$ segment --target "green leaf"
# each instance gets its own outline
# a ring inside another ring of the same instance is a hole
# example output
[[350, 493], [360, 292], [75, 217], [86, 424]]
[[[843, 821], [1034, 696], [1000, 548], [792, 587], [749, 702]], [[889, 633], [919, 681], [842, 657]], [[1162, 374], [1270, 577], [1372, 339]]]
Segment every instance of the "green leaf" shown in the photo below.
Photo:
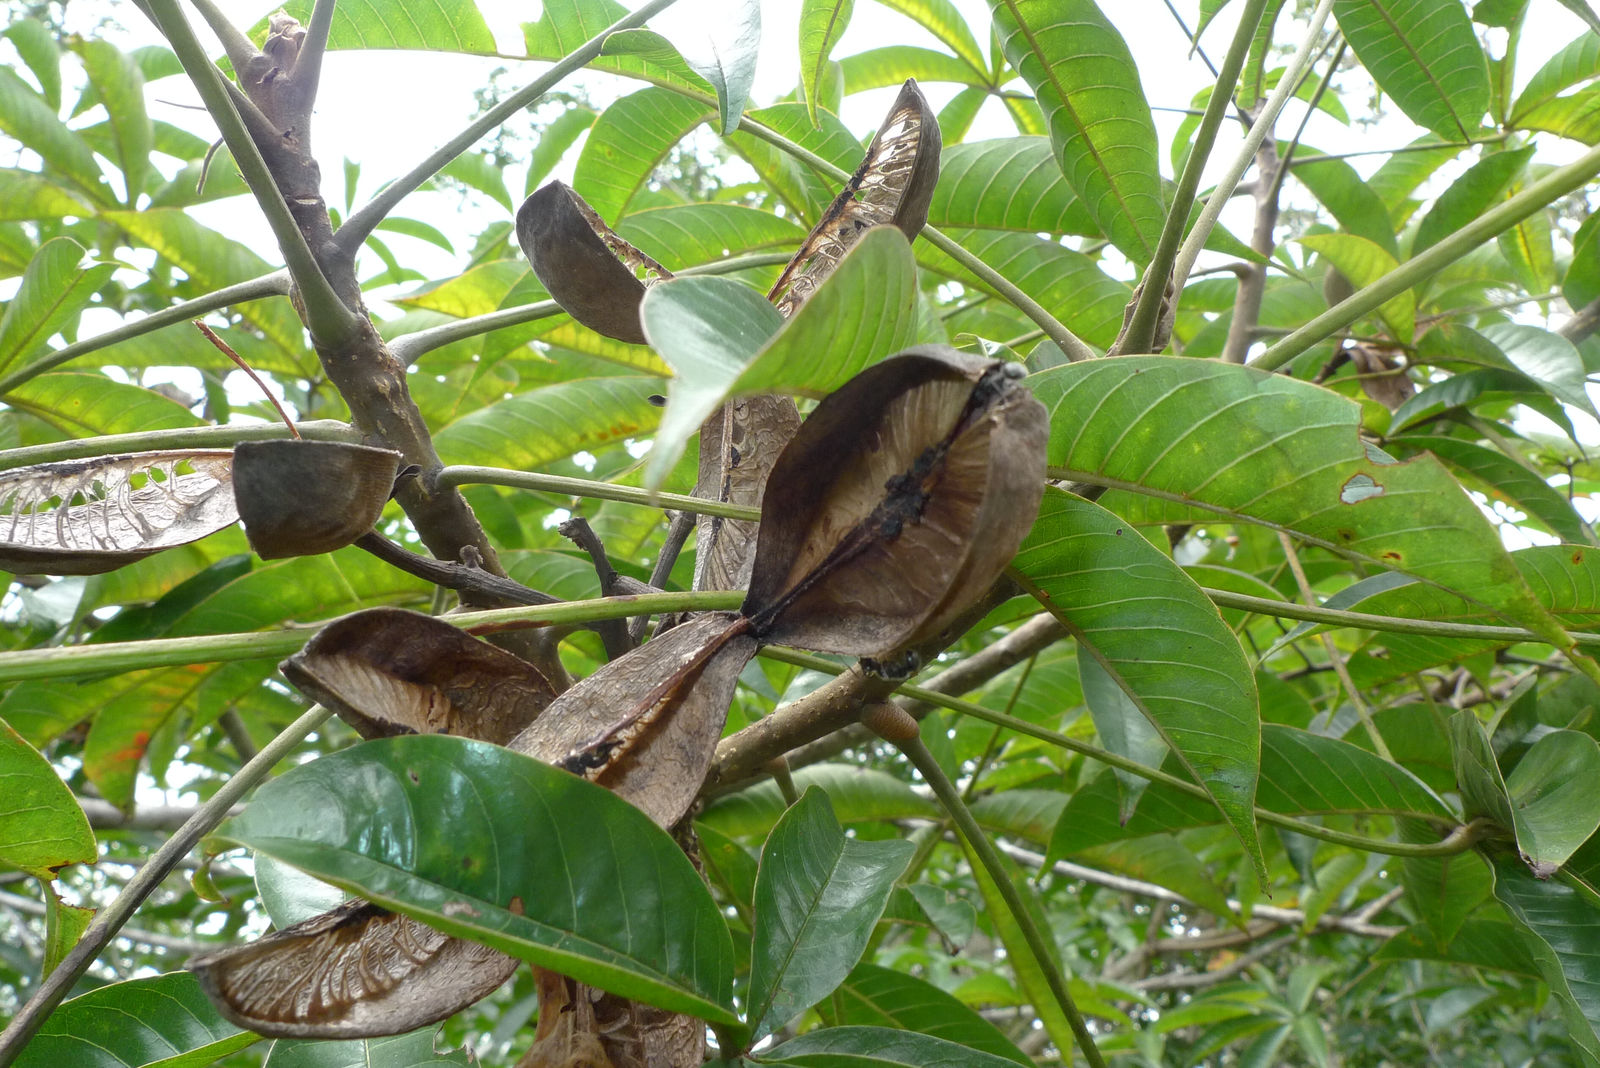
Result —
[[761, 39], [761, 14], [759, 0], [738, 0], [734, 3], [720, 5], [717, 14], [704, 28], [704, 42], [691, 39], [684, 42], [688, 47], [680, 49], [691, 68], [708, 81], [716, 92], [720, 116], [719, 131], [725, 136], [738, 126], [753, 84]]
[[1352, 49], [1378, 84], [1411, 120], [1446, 139], [1472, 141], [1490, 104], [1491, 92], [1487, 62], [1463, 5], [1456, 0], [1334, 0], [1333, 12]]
[[93, 212], [79, 198], [42, 175], [29, 171], [5, 168], [0, 170], [0, 221], [34, 220], [67, 216], [84, 216]]
[[5, 401], [15, 409], [38, 418], [72, 438], [198, 426], [204, 421], [179, 403], [160, 393], [134, 385], [117, 382], [102, 375], [77, 372], [62, 372], [41, 375], [25, 382], [5, 395]]
[[68, 328], [115, 269], [114, 264], [86, 264], [84, 248], [71, 238], [59, 237], [45, 242], [30, 261], [19, 288], [0, 318], [0, 370], [8, 369], [43, 349], [52, 335], [63, 328]]
[[[818, 176], [811, 168], [750, 133], [741, 131], [727, 137], [727, 143], [742, 155], [792, 212], [815, 225], [838, 194], [838, 183]], [[819, 129], [813, 127], [806, 105], [802, 103], [782, 103], [749, 113], [751, 118], [848, 172], [859, 166], [863, 153], [862, 142], [831, 112], [818, 110]]]
[[434, 439], [439, 452], [450, 463], [488, 465], [533, 471], [584, 450], [591, 451], [632, 438], [647, 437], [655, 428], [661, 412], [648, 399], [662, 391], [662, 380], [644, 377], [578, 379], [544, 386], [473, 411], [440, 430]]
[[[1311, 235], [1299, 238], [1301, 244], [1324, 257], [1358, 289], [1371, 284], [1398, 267], [1398, 262], [1389, 251], [1367, 239], [1351, 234], [1336, 233]], [[1379, 315], [1394, 337], [1405, 344], [1410, 344], [1414, 334], [1416, 314], [1416, 298], [1413, 290], [1408, 289], [1380, 306]]]
[[896, 881], [903, 872], [915, 848], [909, 840], [863, 841], [845, 836], [823, 791], [813, 786], [778, 820], [763, 850], [754, 896], [755, 922], [747, 1000], [752, 1042], [778, 1030], [802, 1010], [831, 993], [856, 965]]
[[1600, 138], [1600, 88], [1588, 88], [1532, 108], [1521, 116], [1519, 123], [1522, 129], [1544, 131], [1592, 145]]
[[1524, 170], [1533, 153], [1533, 147], [1490, 153], [1472, 166], [1443, 192], [1418, 227], [1411, 249], [1413, 257], [1471, 222], [1499, 201], [1509, 186]]
[[[1443, 802], [1409, 771], [1348, 742], [1273, 723], [1263, 723], [1261, 773], [1257, 802], [1263, 809], [1287, 815], [1314, 815], [1404, 813], [1447, 819], [1453, 815]], [[1118, 792], [1112, 777], [1103, 775], [1072, 796], [1055, 827], [1049, 850], [1051, 856], [1071, 855], [1100, 844], [1217, 823], [1221, 817], [1215, 806], [1159, 783], [1151, 783], [1134, 815], [1125, 823], [1119, 820]]]
[[45, 758], [5, 721], [0, 720], [0, 803], [0, 862], [47, 881], [53, 879], [57, 870], [67, 864], [93, 863], [98, 856], [93, 832], [72, 793]]
[[1495, 821], [1508, 831], [1514, 827], [1514, 817], [1510, 800], [1488, 736], [1472, 710], [1464, 709], [1449, 717], [1450, 739], [1457, 780], [1465, 814], [1470, 817], [1485, 816]]
[[1038, 137], [1016, 137], [947, 145], [941, 154], [940, 177], [930, 205], [928, 223], [941, 227], [969, 227], [1098, 237], [1101, 233], [1085, 203], [1074, 192], [1054, 162], [1049, 141]]
[[[497, 51], [492, 33], [473, 0], [352, 0], [342, 3], [334, 10], [327, 47], [331, 49], [394, 49], [462, 52], [493, 56]], [[281, 8], [304, 25], [309, 24], [314, 0], [291, 0]], [[259, 45], [266, 37], [267, 22], [264, 18], [249, 30], [249, 36]]]
[[456, 180], [468, 187], [483, 193], [508, 211], [513, 209], [511, 197], [506, 187], [501, 167], [492, 156], [484, 153], [466, 152], [456, 157], [439, 170], [438, 175]]
[[911, 45], [888, 45], [845, 57], [839, 63], [844, 79], [844, 92], [846, 96], [873, 89], [898, 86], [908, 79], [914, 79], [920, 83], [948, 82], [986, 88], [987, 84], [981, 72], [976, 72], [964, 62], [944, 52]]
[[1121, 35], [1091, 0], [991, 0], [994, 25], [1008, 59], [1032, 88], [1047, 117], [1052, 141], [1062, 172], [1096, 218], [1100, 229], [1126, 257], [1141, 265], [1150, 261], [1167, 212], [1160, 179], [1155, 128], [1140, 85], [1137, 67]]
[[[1110, 752], [1148, 766], [1159, 766], [1169, 747], [1160, 731], [1144, 716], [1142, 708], [1123, 689], [1118, 680], [1102, 667], [1085, 644], [1079, 642], [1077, 652], [1079, 680], [1101, 744]], [[1135, 811], [1139, 799], [1150, 781], [1120, 769], [1112, 769], [1119, 786], [1121, 820], [1125, 822]]]
[[1600, 745], [1593, 736], [1574, 730], [1555, 730], [1537, 739], [1506, 779], [1520, 851], [1537, 876], [1553, 873], [1600, 827], [1600, 810], [1593, 805], [1593, 785], [1600, 780]]
[[[1397, 251], [1394, 230], [1387, 209], [1379, 196], [1348, 163], [1341, 159], [1324, 159], [1301, 163], [1297, 156], [1293, 162], [1292, 174], [1325, 206], [1347, 233], [1369, 240], [1393, 256]], [[1302, 144], [1299, 151], [1307, 156], [1315, 155], [1315, 150]], [[1280, 142], [1280, 154], [1287, 150], [1287, 144]]]
[[60, 44], [55, 33], [41, 21], [32, 17], [21, 17], [13, 20], [5, 30], [0, 32], [0, 38], [10, 39], [23, 62], [34, 75], [40, 86], [44, 100], [52, 112], [58, 113], [62, 103], [60, 65]]
[[1453, 938], [1441, 945], [1436, 941], [1426, 925], [1414, 924], [1389, 939], [1371, 956], [1374, 961], [1412, 960], [1432, 960], [1511, 972], [1538, 978], [1539, 972], [1520, 931], [1504, 918], [1492, 920], [1486, 917], [1467, 921]]
[[[797, 247], [807, 233], [796, 221], [757, 209], [734, 204], [700, 203], [647, 209], [627, 214], [616, 228], [617, 233], [646, 254], [672, 269], [716, 262], [735, 250], [750, 252]], [[771, 269], [775, 282], [777, 267]]]
[[10, 68], [0, 68], [0, 130], [37, 153], [44, 161], [47, 175], [54, 175], [69, 183], [96, 204], [112, 203], [112, 198], [93, 153], [84, 140], [63, 124], [52, 109]]
[[[887, 772], [852, 765], [822, 764], [796, 770], [793, 777], [797, 790], [822, 789], [828, 796], [833, 810], [847, 823], [935, 818], [939, 811], [933, 802]], [[699, 819], [727, 836], [745, 839], [765, 837], [788, 807], [776, 784], [764, 782], [713, 802]]]
[[729, 395], [762, 393], [798, 393], [814, 397], [825, 396], [866, 367], [914, 342], [917, 328], [916, 272], [909, 245], [899, 229], [885, 226], [866, 232], [793, 316], [785, 322], [753, 289], [731, 280], [706, 277], [673, 280], [650, 287], [641, 306], [640, 319], [653, 348], [674, 368], [668, 403], [647, 467], [647, 482], [657, 486], [681, 454], [688, 439]]
[[630, 201], [675, 144], [696, 127], [715, 116], [715, 110], [707, 104], [667, 89], [650, 87], [625, 96], [608, 106], [595, 121], [576, 164], [573, 186], [603, 220], [614, 224], [625, 212]]
[[150, 172], [149, 156], [153, 146], [153, 128], [144, 103], [144, 79], [133, 57], [106, 40], [86, 39], [76, 46], [89, 77], [108, 113], [117, 162], [122, 172], [126, 192], [125, 203], [132, 208], [143, 191]]
[[839, 988], [833, 1000], [820, 1003], [818, 1007], [829, 1027], [864, 1026], [892, 1028], [933, 1037], [1027, 1066], [1034, 1065], [1000, 1030], [949, 994], [923, 979], [865, 962], [857, 966]]
[[1400, 464], [1360, 443], [1357, 403], [1308, 384], [1246, 368], [1183, 358], [1139, 356], [1067, 365], [1031, 376], [1028, 386], [1053, 414], [1049, 459], [1053, 476], [1123, 487], [1191, 509], [1275, 527], [1378, 568], [1401, 571], [1464, 594], [1478, 604], [1560, 641], [1558, 625], [1536, 598], [1480, 510], [1437, 463], [1424, 457]]
[[1568, 89], [1600, 77], [1600, 34], [1586, 34], [1577, 38], [1555, 53], [1531, 78], [1513, 106], [1507, 124], [1510, 128], [1517, 126], [1524, 113], [1556, 99]]
[[1586, 392], [1586, 371], [1583, 360], [1573, 343], [1560, 335], [1536, 326], [1513, 323], [1495, 323], [1484, 327], [1480, 333], [1503, 353], [1510, 365], [1536, 382], [1554, 397], [1594, 416], [1600, 417]]
[[[539, 21], [522, 24], [527, 59], [552, 62], [559, 61], [628, 13], [628, 9], [614, 0], [545, 0]], [[700, 76], [693, 72], [675, 50], [660, 52], [652, 49], [648, 54], [637, 56], [629, 54], [603, 55], [589, 63], [590, 68], [635, 78], [663, 86], [677, 86], [700, 92], [709, 92], [709, 87]]]
[[1542, 524], [1563, 541], [1594, 544], [1596, 536], [1574, 509], [1565, 495], [1548, 484], [1539, 473], [1492, 449], [1459, 439], [1435, 435], [1402, 435], [1386, 438], [1385, 445], [1400, 454], [1426, 449], [1453, 469], [1481, 481], [1489, 490], [1492, 497], [1505, 500]]
[[571, 147], [595, 122], [597, 113], [587, 108], [574, 106], [543, 126], [537, 143], [530, 152], [524, 194], [531, 194], [543, 183]]
[[1111, 676], [1165, 740], [1197, 782], [1204, 785], [1265, 876], [1252, 812], [1260, 757], [1257, 699], [1253, 673], [1235, 637], [1193, 580], [1123, 520], [1096, 505], [1051, 487], [1046, 493], [1039, 518], [1013, 562], [1012, 574], [1057, 617]]
[[848, 26], [855, 0], [802, 0], [799, 24], [799, 51], [801, 83], [812, 128], [819, 128], [818, 115], [819, 88], [833, 49]]
[[1600, 213], [1593, 213], [1580, 227], [1573, 239], [1573, 256], [1562, 286], [1563, 294], [1573, 310], [1580, 309], [1600, 296]]
[[130, 1066], [159, 1065], [163, 1068], [200, 1068], [260, 1040], [258, 1036], [242, 1030], [221, 1018], [190, 973], [178, 972], [114, 983], [67, 1000], [45, 1020], [38, 1033], [25, 1045], [14, 1064], [19, 1068], [126, 1068]]
[[1600, 1058], [1600, 910], [1593, 899], [1559, 879], [1539, 880], [1517, 858], [1500, 854], [1491, 859], [1494, 876], [1494, 893], [1520, 928], [1533, 936], [1529, 944], [1540, 973], [1554, 995], [1569, 1037], [1592, 1058]]
[[261, 788], [245, 811], [219, 828], [217, 838], [256, 849], [383, 906], [627, 998], [737, 1027], [731, 1004], [733, 953], [727, 930], [700, 878], [673, 840], [636, 809], [598, 786], [501, 747], [446, 735], [400, 737], [365, 743], [292, 769]]
[[61, 900], [53, 886], [45, 884], [46, 930], [43, 962], [40, 971], [41, 976], [48, 977], [76, 945], [96, 915], [95, 908], [70, 905]]
[[962, 14], [950, 0], [879, 0], [879, 3], [914, 20], [976, 71], [983, 74], [987, 69], [983, 52]]
[[883, 1068], [894, 1064], [911, 1068], [1009, 1068], [1015, 1061], [934, 1036], [878, 1027], [839, 1027], [820, 1029], [790, 1040], [763, 1056], [763, 1062], [800, 1068]]
[[354, 1041], [280, 1040], [273, 1043], [264, 1068], [418, 1068], [436, 1065], [474, 1066], [479, 1062], [466, 1050], [462, 1049], [441, 1053], [436, 1050], [438, 1027], [429, 1027], [403, 1035]]
[[1584, 0], [1557, 0], [1565, 7], [1583, 20], [1594, 34], [1600, 37], [1600, 17], [1590, 5]]

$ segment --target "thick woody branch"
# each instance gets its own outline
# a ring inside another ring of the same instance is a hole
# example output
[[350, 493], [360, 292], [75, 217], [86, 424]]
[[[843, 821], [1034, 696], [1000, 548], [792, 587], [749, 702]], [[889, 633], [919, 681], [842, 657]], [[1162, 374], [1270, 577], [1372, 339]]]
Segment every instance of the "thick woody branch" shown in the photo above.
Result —
[[1600, 330], [1600, 297], [1597, 297], [1575, 313], [1573, 317], [1556, 332], [1576, 345]]

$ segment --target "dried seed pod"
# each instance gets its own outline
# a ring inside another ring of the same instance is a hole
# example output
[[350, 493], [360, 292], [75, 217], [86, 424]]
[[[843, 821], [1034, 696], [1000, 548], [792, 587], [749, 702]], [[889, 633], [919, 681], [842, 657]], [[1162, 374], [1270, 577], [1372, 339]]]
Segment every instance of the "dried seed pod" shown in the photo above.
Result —
[[655, 282], [673, 277], [671, 272], [615, 234], [576, 192], [560, 181], [549, 182], [527, 198], [516, 213], [517, 239], [535, 274], [557, 303], [582, 325], [614, 339], [637, 344], [647, 342], [637, 315], [646, 288]]
[[[787, 396], [758, 395], [731, 399], [708, 418], [700, 430], [698, 494], [723, 501], [758, 508], [774, 461], [801, 424], [795, 402]], [[757, 526], [754, 521], [703, 515], [698, 533], [693, 584], [695, 590], [738, 589], [749, 584]]]
[[1007, 565], [1034, 520], [1043, 491], [1048, 415], [1021, 383], [1021, 366], [974, 358], [944, 346], [914, 348], [866, 370], [820, 403], [779, 458], [768, 481], [753, 575], [743, 610], [761, 640], [859, 656], [881, 656], [936, 634], [986, 591]]
[[325, 553], [348, 545], [373, 528], [392, 492], [402, 455], [392, 450], [354, 444], [293, 439], [242, 443], [235, 447], [233, 458], [233, 489], [239, 515], [252, 548], [263, 560]]
[[732, 612], [705, 613], [611, 662], [563, 694], [536, 721], [509, 744], [512, 749], [565, 768], [612, 790], [664, 827], [672, 827], [687, 810], [704, 781], [741, 670], [757, 649], [745, 621]]
[[393, 608], [380, 608], [350, 614], [322, 628], [305, 647], [279, 665], [285, 676], [306, 694], [330, 708], [367, 739], [407, 733], [445, 733], [505, 745], [538, 716], [557, 694], [536, 667], [443, 621], [419, 613]]
[[937, 119], [913, 79], [907, 80], [854, 174], [781, 274], [768, 296], [786, 318], [816, 289], [865, 230], [876, 225], [893, 224], [913, 241], [924, 226], [938, 176], [942, 142]]
[[518, 960], [476, 943], [443, 934], [418, 921], [361, 901], [352, 902], [246, 945], [192, 958], [187, 965], [226, 1019], [260, 1034], [276, 1037], [350, 1039], [398, 1034], [445, 1019], [497, 989], [517, 969]]
[[40, 464], [0, 473], [0, 570], [26, 574], [90, 575], [111, 571], [165, 549], [192, 542], [233, 524], [239, 518], [231, 490], [232, 454], [224, 450], [170, 450]]

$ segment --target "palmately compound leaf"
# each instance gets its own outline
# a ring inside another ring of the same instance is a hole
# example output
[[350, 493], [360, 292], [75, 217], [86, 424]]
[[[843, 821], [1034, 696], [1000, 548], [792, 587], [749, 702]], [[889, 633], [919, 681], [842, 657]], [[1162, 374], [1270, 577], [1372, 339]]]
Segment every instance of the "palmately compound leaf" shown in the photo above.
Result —
[[1004, 569], [1032, 523], [1043, 491], [1045, 441], [1049, 427], [1044, 409], [1020, 383], [1020, 366], [978, 359], [944, 347], [915, 348], [866, 370], [821, 402], [780, 457], [769, 482], [749, 595], [743, 608], [762, 640], [857, 656], [880, 656], [939, 632], [986, 591]]
[[913, 79], [907, 80], [859, 166], [790, 261], [768, 295], [787, 319], [824, 279], [865, 230], [877, 225], [894, 225], [913, 241], [924, 226], [938, 177], [941, 137], [937, 120]]
[[332, 709], [366, 739], [407, 733], [445, 733], [504, 745], [530, 724], [557, 694], [534, 665], [431, 616], [395, 608], [377, 608], [348, 615], [322, 628], [307, 645], [280, 665], [285, 676], [305, 693]]
[[231, 525], [239, 518], [232, 492], [232, 454], [222, 450], [175, 450], [110, 456], [35, 465], [0, 473], [0, 570], [26, 574], [91, 575], [113, 570], [165, 549], [190, 543]]
[[251, 546], [262, 559], [315, 555], [341, 549], [372, 529], [391, 495], [402, 458], [398, 451], [349, 443], [288, 439], [241, 443], [234, 449], [233, 484], [235, 503]]
[[560, 306], [581, 324], [605, 336], [642, 345], [646, 340], [639, 321], [639, 305], [649, 284], [672, 277], [671, 272], [614, 233], [577, 193], [560, 181], [552, 181], [525, 199], [516, 216], [517, 239], [536, 276]]

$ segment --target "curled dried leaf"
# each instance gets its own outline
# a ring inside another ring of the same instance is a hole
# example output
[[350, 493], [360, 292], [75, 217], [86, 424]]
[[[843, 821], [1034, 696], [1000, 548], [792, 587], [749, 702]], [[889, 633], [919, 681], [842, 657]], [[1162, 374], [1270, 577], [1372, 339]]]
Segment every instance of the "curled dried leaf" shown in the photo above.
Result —
[[356, 900], [248, 944], [193, 958], [187, 964], [223, 1015], [240, 1026], [270, 1037], [349, 1039], [398, 1034], [445, 1019], [497, 989], [515, 970], [519, 961], [481, 945], [437, 932], [423, 923]]
[[557, 694], [535, 666], [434, 617], [400, 609], [380, 608], [350, 614], [322, 628], [305, 647], [280, 665], [285, 676], [305, 693], [335, 711], [366, 739], [409, 733], [446, 733], [505, 745], [538, 716]]
[[240, 443], [233, 452], [233, 487], [237, 510], [252, 548], [263, 560], [317, 554], [345, 547], [373, 528], [391, 494], [402, 457], [392, 450], [354, 444], [293, 439]]
[[529, 196], [516, 213], [517, 239], [539, 280], [558, 304], [581, 324], [610, 338], [642, 345], [646, 340], [639, 322], [639, 305], [649, 284], [672, 277], [671, 272], [614, 233], [576, 192], [562, 182], [552, 181]]
[[224, 450], [176, 450], [119, 455], [36, 465], [0, 473], [0, 570], [22, 573], [85, 575], [105, 573], [168, 548], [192, 542], [233, 524], [238, 518], [231, 488], [231, 453]]
[[734, 613], [716, 612], [703, 614], [611, 662], [563, 694], [510, 745], [512, 749], [559, 766], [606, 787], [648, 814], [659, 826], [672, 827], [688, 809], [705, 779], [739, 674], [757, 648], [745, 621]]
[[881, 656], [935, 635], [985, 592], [1010, 560], [1035, 518], [1043, 489], [1048, 415], [1021, 384], [1021, 366], [975, 358], [941, 345], [910, 350], [864, 371], [820, 403], [779, 458], [767, 486], [755, 563], [744, 611], [761, 640], [859, 656]]
[[937, 119], [913, 79], [907, 80], [856, 171], [786, 267], [768, 295], [786, 319], [811, 295], [865, 230], [877, 225], [895, 225], [913, 242], [925, 224], [937, 180], [942, 142]]

